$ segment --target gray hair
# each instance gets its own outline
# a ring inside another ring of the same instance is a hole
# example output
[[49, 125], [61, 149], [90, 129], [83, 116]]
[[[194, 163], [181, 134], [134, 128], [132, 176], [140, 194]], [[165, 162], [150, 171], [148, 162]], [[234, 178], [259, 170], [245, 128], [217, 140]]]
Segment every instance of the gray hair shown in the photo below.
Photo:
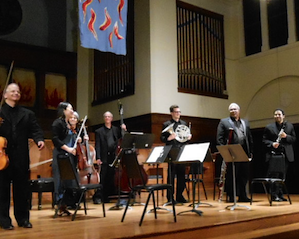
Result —
[[110, 111], [106, 111], [103, 115], [104, 118], [107, 113], [111, 114], [112, 118], [113, 116], [113, 115]]

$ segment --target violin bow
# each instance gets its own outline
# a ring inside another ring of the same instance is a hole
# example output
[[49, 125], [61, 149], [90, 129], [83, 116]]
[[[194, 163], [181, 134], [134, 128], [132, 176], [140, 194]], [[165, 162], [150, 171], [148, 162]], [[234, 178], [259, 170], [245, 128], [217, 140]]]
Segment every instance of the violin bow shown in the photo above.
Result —
[[77, 135], [77, 139], [76, 137], [75, 143], [73, 147], [74, 148], [78, 147], [77, 146], [77, 143], [81, 134], [82, 130], [85, 125], [85, 123], [87, 119], [87, 114], [84, 118], [81, 126], [78, 134]]

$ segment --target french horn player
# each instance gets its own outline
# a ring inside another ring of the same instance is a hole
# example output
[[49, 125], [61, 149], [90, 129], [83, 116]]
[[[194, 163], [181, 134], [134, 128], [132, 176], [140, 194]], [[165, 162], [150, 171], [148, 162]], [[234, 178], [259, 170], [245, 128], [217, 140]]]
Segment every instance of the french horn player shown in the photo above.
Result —
[[[190, 130], [186, 122], [180, 119], [181, 111], [178, 105], [173, 105], [168, 109], [170, 109], [171, 119], [163, 123], [161, 135], [160, 139], [167, 145], [172, 145], [172, 149], [175, 150], [180, 148], [188, 142], [192, 137]], [[168, 170], [168, 183], [172, 184], [174, 189], [176, 188], [176, 201], [180, 203], [186, 203], [187, 201], [183, 196], [183, 192], [185, 188], [185, 164], [176, 164], [171, 162], [171, 160], [176, 160], [171, 158], [169, 154], [169, 162], [170, 170]], [[178, 181], [175, 188], [174, 185], [174, 179], [176, 175]], [[171, 202], [171, 196], [168, 192], [167, 197], [168, 202]]]

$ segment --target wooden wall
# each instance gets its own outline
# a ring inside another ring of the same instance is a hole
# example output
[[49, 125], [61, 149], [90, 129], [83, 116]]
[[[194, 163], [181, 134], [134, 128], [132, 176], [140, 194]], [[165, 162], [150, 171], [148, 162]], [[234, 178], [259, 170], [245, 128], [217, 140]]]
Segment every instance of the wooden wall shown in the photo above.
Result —
[[[73, 53], [49, 49], [41, 47], [36, 47], [18, 43], [14, 43], [0, 40], [0, 64], [9, 70], [12, 61], [14, 61], [14, 68], [20, 68], [34, 71], [36, 79], [36, 97], [34, 106], [29, 108], [35, 112], [39, 122], [45, 133], [46, 138], [51, 138], [51, 125], [56, 117], [56, 109], [48, 110], [45, 106], [45, 75], [48, 73], [65, 75], [67, 82], [67, 96], [66, 101], [70, 102], [75, 108], [77, 98], [76, 94], [77, 90], [77, 54]], [[1, 83], [1, 91], [4, 89], [3, 83]]]

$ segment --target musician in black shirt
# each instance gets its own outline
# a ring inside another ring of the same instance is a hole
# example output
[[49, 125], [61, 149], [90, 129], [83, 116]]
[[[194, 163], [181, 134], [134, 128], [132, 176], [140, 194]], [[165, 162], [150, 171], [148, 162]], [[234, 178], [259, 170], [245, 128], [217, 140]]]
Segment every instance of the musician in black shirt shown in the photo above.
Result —
[[[180, 119], [181, 113], [180, 109], [178, 105], [173, 105], [171, 106], [170, 107], [170, 111], [172, 118], [172, 119], [167, 121], [163, 123], [162, 129], [162, 132], [160, 138], [162, 142], [166, 143], [166, 145], [172, 145], [172, 148], [178, 148], [178, 149], [188, 142], [180, 142], [177, 140], [177, 136], [175, 132], [176, 128], [180, 125], [184, 125], [187, 126], [186, 122]], [[175, 175], [177, 176], [176, 195], [176, 201], [182, 203], [188, 202], [187, 201], [183, 196], [183, 192], [185, 188], [185, 164], [180, 164], [170, 163], [171, 168], [170, 172], [168, 171], [168, 182], [169, 182], [173, 185], [174, 185], [174, 181]], [[173, 132], [167, 132], [169, 131], [163, 132], [163, 130], [172, 124], [174, 124], [173, 127]], [[167, 197], [169, 203], [171, 200], [171, 196], [169, 196], [167, 191]], [[188, 137], [188, 140], [190, 140], [192, 136], [191, 133]], [[170, 181], [170, 176], [169, 174], [171, 174], [171, 179]]]
[[[289, 162], [294, 162], [294, 156], [293, 145], [296, 140], [296, 136], [295, 131], [293, 125], [285, 120], [285, 112], [281, 109], [276, 109], [274, 112], [274, 118], [275, 122], [270, 124], [265, 127], [263, 135], [263, 142], [266, 147], [267, 151], [266, 156], [266, 162], [270, 162], [272, 154], [283, 154], [285, 157], [285, 176], [287, 173]], [[276, 187], [272, 194], [272, 199], [275, 201], [287, 201], [283, 196], [281, 187]]]

